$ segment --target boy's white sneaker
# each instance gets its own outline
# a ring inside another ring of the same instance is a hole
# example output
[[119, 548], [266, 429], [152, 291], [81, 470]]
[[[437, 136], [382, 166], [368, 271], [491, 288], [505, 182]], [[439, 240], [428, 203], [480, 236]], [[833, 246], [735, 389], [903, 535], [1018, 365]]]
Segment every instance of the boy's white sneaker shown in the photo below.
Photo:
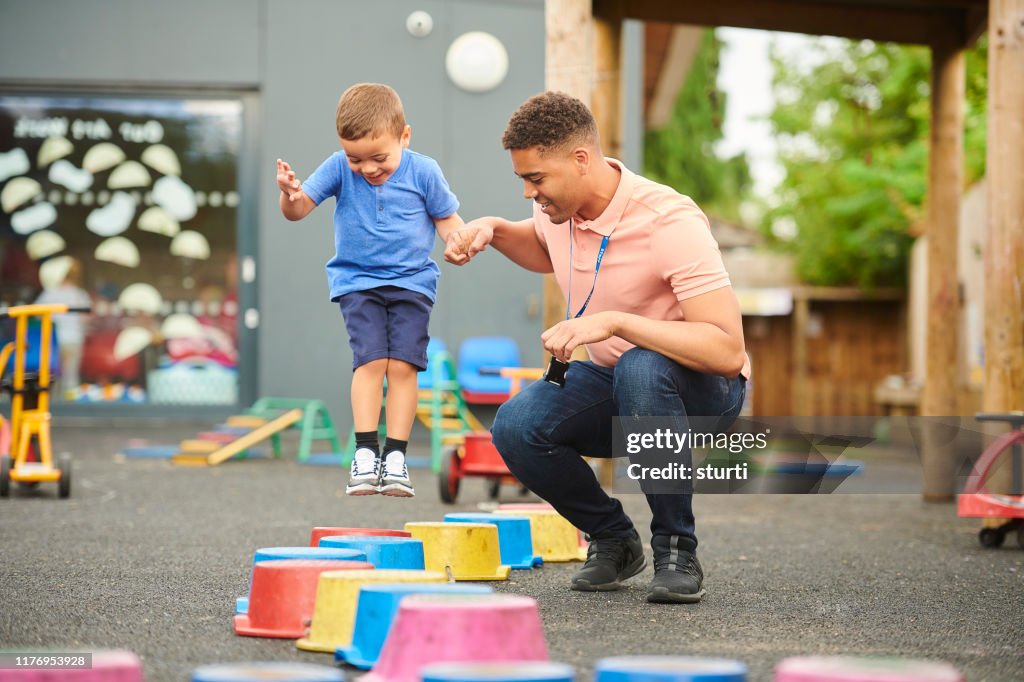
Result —
[[399, 451], [392, 451], [385, 456], [379, 491], [383, 495], [399, 497], [413, 497], [415, 493], [409, 477], [404, 454]]
[[380, 481], [381, 469], [381, 460], [370, 448], [360, 448], [356, 450], [351, 464], [350, 477], [346, 490], [347, 495], [357, 496], [377, 494]]

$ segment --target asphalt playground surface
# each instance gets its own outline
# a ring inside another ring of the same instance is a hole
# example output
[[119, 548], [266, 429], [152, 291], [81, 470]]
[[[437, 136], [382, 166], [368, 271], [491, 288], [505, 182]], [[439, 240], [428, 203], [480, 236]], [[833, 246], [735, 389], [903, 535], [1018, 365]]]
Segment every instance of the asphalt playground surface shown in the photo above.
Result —
[[[580, 682], [590, 680], [595, 661], [609, 655], [696, 655], [738, 659], [748, 665], [750, 681], [772, 680], [772, 667], [785, 656], [839, 654], [937, 659], [956, 665], [970, 682], [1024, 681], [1024, 552], [1011, 537], [1001, 549], [982, 549], [977, 540], [978, 520], [957, 518], [955, 504], [925, 504], [917, 494], [698, 495], [695, 504], [708, 597], [697, 605], [652, 605], [643, 601], [651, 567], [617, 593], [579, 593], [568, 590], [569, 578], [580, 564], [552, 564], [530, 571], [514, 571], [508, 583], [492, 583], [496, 590], [535, 597], [540, 603], [551, 659], [575, 665]], [[475, 511], [488, 502], [485, 480], [465, 480], [457, 505], [441, 504], [435, 477], [424, 469], [413, 469], [417, 498], [345, 497], [345, 471], [296, 463], [292, 448], [282, 460], [233, 462], [211, 469], [177, 468], [165, 460], [123, 458], [116, 454], [132, 439], [173, 444], [210, 424], [63, 426], [58, 419], [54, 432], [54, 451], [74, 453], [72, 498], [59, 500], [55, 483], [15, 491], [0, 503], [0, 648], [12, 651], [129, 649], [141, 657], [147, 681], [184, 680], [199, 665], [236, 661], [300, 661], [333, 665], [333, 656], [299, 651], [291, 641], [234, 636], [232, 625], [234, 598], [247, 593], [253, 551], [260, 547], [306, 545], [313, 526], [363, 526], [401, 528], [406, 521], [439, 521], [449, 511]], [[877, 467], [891, 477], [919, 477], [916, 461], [895, 456]], [[649, 514], [641, 495], [621, 497], [647, 543]], [[502, 501], [523, 501], [514, 487], [502, 488]], [[360, 672], [347, 668], [350, 680]]]

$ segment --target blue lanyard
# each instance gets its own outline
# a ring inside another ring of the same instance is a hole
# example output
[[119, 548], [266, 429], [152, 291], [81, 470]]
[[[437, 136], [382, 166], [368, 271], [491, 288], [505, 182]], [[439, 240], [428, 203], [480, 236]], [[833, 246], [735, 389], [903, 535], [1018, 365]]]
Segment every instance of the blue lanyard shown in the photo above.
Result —
[[[596, 281], [607, 245], [610, 239], [610, 235], [606, 235], [602, 239], [596, 261], [594, 278], [591, 289], [586, 299], [574, 318], [579, 318], [585, 310], [594, 292], [596, 285]], [[569, 281], [567, 291], [566, 319], [568, 320], [571, 309], [570, 304], [572, 284], [572, 280], [573, 262], [572, 258], [573, 246], [573, 238], [574, 222], [570, 219], [570, 246], [569, 253], [570, 257], [569, 268]]]

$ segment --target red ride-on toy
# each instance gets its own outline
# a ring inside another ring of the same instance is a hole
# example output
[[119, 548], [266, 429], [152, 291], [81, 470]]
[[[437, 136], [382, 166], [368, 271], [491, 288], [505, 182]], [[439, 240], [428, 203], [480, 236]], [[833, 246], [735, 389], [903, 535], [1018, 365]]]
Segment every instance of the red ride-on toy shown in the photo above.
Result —
[[[498, 499], [501, 483], [521, 485], [508, 469], [492, 442], [490, 432], [467, 433], [461, 445], [453, 445], [443, 452], [441, 462], [441, 469], [438, 476], [440, 499], [447, 504], [455, 504], [462, 479], [468, 477], [483, 477], [489, 479], [489, 486], [488, 490], [490, 499]], [[543, 373], [543, 369], [515, 367], [495, 369], [494, 372], [511, 379], [509, 397], [513, 396], [520, 390], [523, 381], [531, 381], [539, 379]]]
[[[1024, 469], [1022, 465], [1022, 447], [1024, 443], [1024, 412], [1019, 411], [1003, 414], [979, 414], [975, 417], [980, 421], [1005, 421], [1011, 425], [1012, 430], [993, 441], [980, 457], [965, 485], [963, 494], [958, 497], [958, 516], [1006, 520], [998, 526], [986, 526], [979, 531], [979, 540], [983, 547], [995, 548], [1002, 545], [1008, 532], [1016, 531], [1017, 541], [1020, 547], [1024, 549]], [[1001, 457], [1006, 454], [1011, 454], [1011, 495], [1002, 495], [988, 492], [985, 486], [986, 479]]]
[[489, 494], [490, 499], [498, 499], [501, 483], [519, 484], [517, 480], [510, 472], [492, 442], [490, 432], [467, 433], [462, 445], [450, 447], [443, 453], [439, 478], [439, 490], [441, 501], [453, 505], [456, 501], [462, 479], [466, 477], [484, 477], [490, 479]]

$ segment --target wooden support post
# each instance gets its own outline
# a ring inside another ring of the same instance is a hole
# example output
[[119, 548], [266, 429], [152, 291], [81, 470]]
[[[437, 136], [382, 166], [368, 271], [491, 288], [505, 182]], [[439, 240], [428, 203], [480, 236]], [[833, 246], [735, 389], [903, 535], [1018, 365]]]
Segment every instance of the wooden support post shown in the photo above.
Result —
[[989, 4], [987, 196], [988, 204], [988, 230], [985, 254], [985, 354], [983, 408], [985, 412], [1002, 412], [1024, 409], [1024, 0], [990, 0]]
[[592, 108], [598, 129], [603, 151], [608, 156], [620, 159], [622, 155], [623, 122], [622, 71], [622, 36], [623, 20], [617, 3], [610, 5], [594, 18], [595, 62], [595, 79], [592, 95]]
[[567, 93], [590, 105], [593, 77], [593, 16], [591, 0], [545, 0], [546, 43], [545, 54], [545, 85], [548, 90], [559, 90]]
[[808, 368], [808, 345], [807, 340], [810, 315], [810, 303], [807, 293], [798, 290], [794, 292], [794, 310], [792, 320], [792, 337], [793, 341], [792, 350], [792, 364], [794, 376], [794, 381], [792, 397], [792, 414], [796, 416], [810, 416], [811, 404], [809, 393]]
[[[648, 129], [658, 129], [667, 125], [671, 118], [679, 94], [702, 43], [704, 27], [683, 25], [674, 25], [671, 30], [668, 47], [663, 61], [660, 66], [660, 73], [645, 115]], [[645, 69], [651, 68], [645, 64]]]
[[[546, 86], [548, 90], [560, 90], [580, 99], [594, 111], [605, 153], [615, 155], [621, 151], [621, 11], [614, 9], [595, 21], [593, 0], [545, 0], [546, 42]], [[550, 327], [564, 319], [566, 302], [552, 275], [544, 275], [544, 327]], [[613, 459], [603, 460], [600, 477], [604, 485], [611, 486], [614, 470]], [[573, 359], [587, 359], [586, 350], [581, 346], [573, 355]], [[617, 9], [618, 2], [607, 3]], [[595, 85], [595, 62], [597, 66], [597, 81]]]
[[[957, 415], [958, 375], [958, 336], [960, 312], [957, 253], [960, 201], [963, 185], [963, 141], [965, 78], [964, 54], [960, 43], [954, 38], [955, 32], [950, 30], [948, 36], [939, 38], [932, 46], [931, 115], [927, 232], [928, 236], [928, 310], [926, 356], [926, 379], [923, 392], [921, 414], [926, 417]], [[954, 493], [956, 469], [952, 447], [939, 436], [942, 429], [936, 428], [934, 434], [926, 423], [922, 446], [923, 496], [926, 501], [951, 501]]]
[[[576, 97], [590, 107], [592, 98], [594, 40], [592, 0], [545, 0], [546, 43], [545, 52], [545, 86], [547, 90], [561, 91]], [[546, 329], [563, 320], [565, 313], [565, 299], [553, 275], [544, 275], [543, 292], [543, 324]]]
[[[622, 62], [622, 10], [619, 2], [605, 0], [594, 4], [594, 81], [591, 93], [591, 107], [597, 126], [603, 153], [614, 158], [621, 158], [623, 133]], [[614, 472], [611, 460], [603, 460], [601, 471], [602, 484], [608, 487], [612, 485]], [[585, 360], [589, 357], [585, 348], [581, 347], [573, 355], [573, 359]]]

